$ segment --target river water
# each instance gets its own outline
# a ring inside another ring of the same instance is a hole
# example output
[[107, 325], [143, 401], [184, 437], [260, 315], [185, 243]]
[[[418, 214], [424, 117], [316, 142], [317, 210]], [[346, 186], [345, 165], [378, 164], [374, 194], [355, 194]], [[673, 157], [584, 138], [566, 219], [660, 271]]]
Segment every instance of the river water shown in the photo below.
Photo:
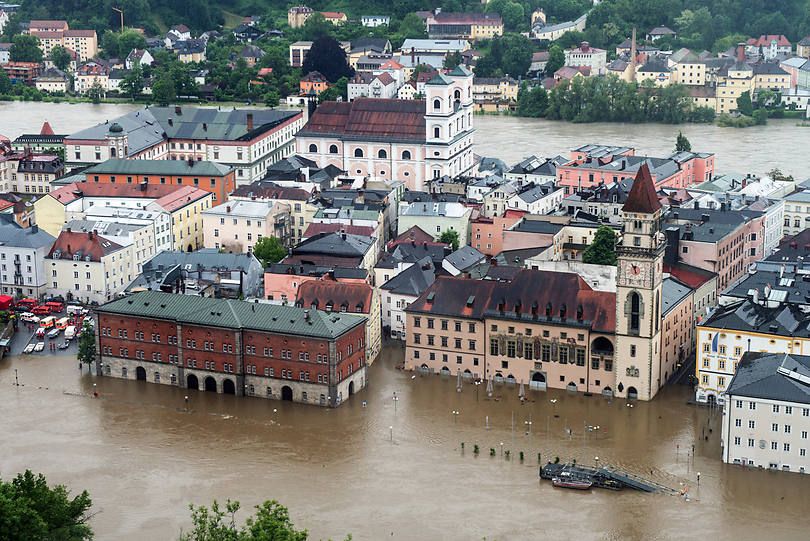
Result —
[[[667, 539], [807, 539], [808, 478], [800, 475], [746, 470], [720, 463], [719, 413], [687, 405], [690, 389], [678, 386], [667, 387], [653, 402], [628, 405], [623, 401], [558, 392], [528, 391], [528, 402], [521, 406], [516, 386], [496, 386], [493, 398], [467, 382], [458, 394], [455, 378], [410, 375], [393, 368], [402, 357], [402, 348], [393, 345], [370, 369], [370, 386], [336, 410], [279, 402], [190, 391], [188, 412], [184, 404], [185, 390], [156, 384], [95, 377], [79, 371], [75, 359], [67, 356], [30, 356], [0, 361], [0, 473], [5, 479], [26, 468], [44, 472], [51, 481], [90, 491], [97, 514], [91, 521], [99, 539], [175, 539], [182, 526], [189, 526], [187, 506], [232, 498], [249, 507], [267, 499], [276, 499], [288, 506], [297, 525], [310, 529], [313, 539], [341, 539], [348, 532], [357, 540]], [[690, 502], [676, 496], [555, 489], [537, 478], [537, 453], [544, 461], [553, 458], [619, 466], [675, 488], [689, 486]], [[600, 426], [598, 431], [586, 432], [585, 425]], [[101, 398], [92, 398], [95, 383]], [[508, 461], [501, 449], [512, 451]]]
[[[626, 124], [610, 123], [576, 124], [535, 119], [489, 115], [475, 117], [476, 132], [476, 153], [483, 156], [498, 157], [511, 165], [532, 154], [550, 157], [586, 143], [614, 144], [635, 147], [639, 155], [665, 156], [673, 151], [677, 134], [681, 130], [690, 141], [694, 151], [713, 152], [716, 156], [716, 169], [719, 173], [728, 172], [763, 174], [776, 167], [798, 179], [810, 179], [810, 127], [800, 127], [797, 120], [770, 120], [766, 126], [745, 129], [727, 128], [702, 124], [665, 125], [661, 124]], [[136, 105], [118, 104], [60, 104], [37, 102], [0, 102], [0, 133], [12, 139], [23, 133], [38, 132], [44, 120], [48, 120], [56, 133], [71, 133], [136, 109]]]

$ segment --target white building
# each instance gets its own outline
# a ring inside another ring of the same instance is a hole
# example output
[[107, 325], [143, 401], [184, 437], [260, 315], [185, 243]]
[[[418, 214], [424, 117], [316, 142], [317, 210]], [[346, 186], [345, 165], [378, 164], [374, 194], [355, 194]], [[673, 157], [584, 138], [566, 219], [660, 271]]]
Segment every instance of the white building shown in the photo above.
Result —
[[469, 41], [462, 39], [405, 39], [400, 49], [400, 54], [406, 56], [413, 53], [442, 54], [463, 53], [471, 48]]
[[390, 17], [386, 15], [362, 15], [361, 18], [361, 24], [365, 27], [370, 27], [372, 28], [382, 26], [386, 26], [390, 24]]
[[427, 233], [432, 234], [437, 241], [443, 232], [453, 230], [458, 232], [460, 246], [466, 245], [469, 241], [470, 219], [472, 209], [456, 202], [414, 202], [407, 206], [400, 214], [397, 225], [398, 236], [412, 227], [417, 226]]
[[472, 73], [461, 66], [446, 75], [438, 74], [425, 85], [426, 101], [359, 98], [351, 102], [325, 102], [317, 108], [306, 125], [296, 136], [296, 153], [317, 163], [319, 167], [333, 165], [353, 176], [365, 176], [374, 181], [402, 180], [410, 189], [423, 191], [427, 179], [445, 176], [456, 177], [469, 171], [474, 167], [473, 142]]
[[774, 354], [754, 352], [744, 355], [727, 390], [722, 421], [721, 441], [723, 462], [757, 468], [804, 473], [810, 473], [810, 437], [810, 357], [783, 353]]
[[45, 259], [55, 240], [53, 236], [34, 225], [27, 228], [23, 228], [12, 222], [0, 219], [0, 289], [4, 295], [20, 296], [28, 296], [38, 298], [45, 293], [47, 281]]
[[71, 301], [100, 304], [111, 300], [131, 282], [136, 274], [132, 256], [132, 246], [126, 247], [104, 238], [93, 232], [76, 232], [66, 229], [57, 238], [47, 256], [45, 263], [48, 282], [47, 293], [51, 295], [60, 295]]
[[603, 49], [594, 48], [587, 42], [582, 42], [580, 47], [565, 50], [565, 65], [573, 67], [590, 67], [591, 71], [591, 75], [605, 75], [607, 64], [607, 51]]
[[527, 212], [534, 215], [543, 215], [550, 214], [560, 208], [564, 197], [564, 187], [556, 188], [553, 182], [550, 183], [538, 184], [531, 183], [519, 185], [516, 193], [508, 199], [506, 205], [508, 210], [519, 210]]

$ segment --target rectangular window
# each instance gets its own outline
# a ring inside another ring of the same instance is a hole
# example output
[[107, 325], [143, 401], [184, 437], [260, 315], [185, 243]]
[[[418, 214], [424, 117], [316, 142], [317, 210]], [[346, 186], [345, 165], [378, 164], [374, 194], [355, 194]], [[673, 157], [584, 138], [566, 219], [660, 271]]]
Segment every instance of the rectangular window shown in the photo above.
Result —
[[507, 357], [511, 358], [515, 358], [516, 356], [516, 342], [512, 340], [508, 340], [510, 341], [507, 341]]
[[490, 354], [493, 355], [499, 355], [499, 343], [498, 339], [494, 338], [490, 339]]

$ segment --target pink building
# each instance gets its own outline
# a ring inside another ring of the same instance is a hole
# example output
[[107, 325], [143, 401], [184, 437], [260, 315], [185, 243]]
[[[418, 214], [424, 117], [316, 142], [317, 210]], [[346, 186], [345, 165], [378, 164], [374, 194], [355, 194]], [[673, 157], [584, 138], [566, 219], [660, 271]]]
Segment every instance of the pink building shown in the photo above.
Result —
[[503, 236], [505, 231], [521, 220], [526, 213], [522, 211], [518, 211], [508, 210], [503, 217], [488, 218], [480, 216], [475, 220], [471, 222], [471, 245], [485, 255], [492, 256], [499, 254], [503, 249]]
[[368, 273], [365, 269], [354, 268], [327, 267], [308, 264], [297, 264], [279, 263], [272, 265], [265, 270], [264, 279], [264, 291], [266, 299], [279, 304], [293, 304], [298, 297], [299, 289], [302, 284], [309, 281], [329, 279], [337, 282], [346, 283], [369, 284]]

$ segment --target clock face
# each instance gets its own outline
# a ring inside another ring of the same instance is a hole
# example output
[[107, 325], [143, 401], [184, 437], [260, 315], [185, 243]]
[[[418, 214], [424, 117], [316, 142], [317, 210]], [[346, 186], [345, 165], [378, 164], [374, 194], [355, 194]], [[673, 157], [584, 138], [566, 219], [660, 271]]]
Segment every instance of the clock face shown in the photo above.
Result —
[[641, 272], [641, 270], [639, 266], [633, 263], [630, 269], [632, 274], [638, 276]]

